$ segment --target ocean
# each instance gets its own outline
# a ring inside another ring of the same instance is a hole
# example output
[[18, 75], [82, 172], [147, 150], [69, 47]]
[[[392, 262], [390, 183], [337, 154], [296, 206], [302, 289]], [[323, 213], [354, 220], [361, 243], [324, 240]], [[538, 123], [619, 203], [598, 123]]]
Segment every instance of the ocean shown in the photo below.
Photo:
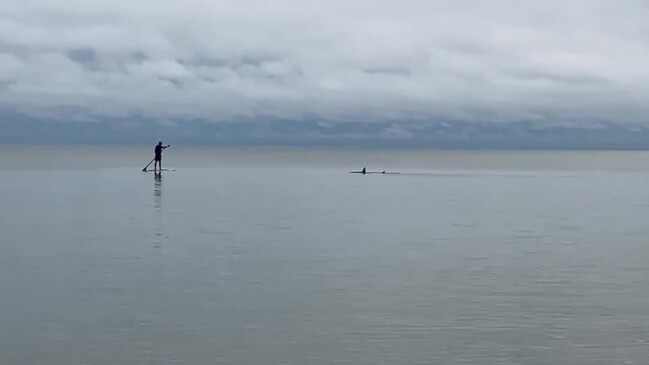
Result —
[[[52, 147], [0, 146], [0, 364], [265, 364], [646, 364], [649, 354], [649, 152], [619, 151], [459, 151], [299, 148], [207, 148], [173, 146], [164, 153], [163, 166], [176, 169], [158, 176], [140, 170], [152, 157], [152, 147]], [[400, 173], [370, 175], [348, 174], [363, 169]]]

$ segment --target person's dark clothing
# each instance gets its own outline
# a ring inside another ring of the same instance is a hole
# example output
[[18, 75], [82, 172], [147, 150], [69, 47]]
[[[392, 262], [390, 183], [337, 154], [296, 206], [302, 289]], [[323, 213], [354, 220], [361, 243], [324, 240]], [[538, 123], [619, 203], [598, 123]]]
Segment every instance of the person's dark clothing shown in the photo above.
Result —
[[155, 148], [154, 153], [155, 151], [155, 159], [156, 161], [160, 161], [161, 159], [163, 147], [160, 145], [156, 145]]

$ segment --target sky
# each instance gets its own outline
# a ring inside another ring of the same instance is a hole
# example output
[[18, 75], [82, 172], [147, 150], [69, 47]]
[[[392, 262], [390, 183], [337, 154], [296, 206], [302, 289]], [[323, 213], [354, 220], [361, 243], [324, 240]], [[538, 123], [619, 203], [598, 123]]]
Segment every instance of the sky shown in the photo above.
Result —
[[461, 146], [649, 147], [649, 85], [649, 2], [634, 0], [448, 0], [243, 0], [231, 1], [209, 0], [4, 0], [0, 12], [0, 143], [142, 143], [162, 138], [190, 143], [245, 144], [379, 144]]

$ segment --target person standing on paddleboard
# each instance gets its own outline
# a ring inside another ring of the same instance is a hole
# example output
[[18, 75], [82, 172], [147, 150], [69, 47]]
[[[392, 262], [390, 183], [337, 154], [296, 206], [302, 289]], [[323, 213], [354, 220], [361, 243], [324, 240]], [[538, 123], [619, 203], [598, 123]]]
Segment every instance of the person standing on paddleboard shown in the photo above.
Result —
[[161, 172], [162, 169], [161, 164], [162, 155], [162, 151], [167, 148], [171, 145], [163, 146], [163, 141], [159, 141], [154, 150], [155, 157], [154, 158], [154, 173], [156, 170], [156, 165], [157, 167], [157, 171]]

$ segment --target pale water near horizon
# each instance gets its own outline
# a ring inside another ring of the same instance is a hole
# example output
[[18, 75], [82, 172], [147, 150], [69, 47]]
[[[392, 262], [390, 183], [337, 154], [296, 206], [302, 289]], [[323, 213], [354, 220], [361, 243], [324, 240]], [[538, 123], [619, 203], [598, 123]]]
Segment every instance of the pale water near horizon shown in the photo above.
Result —
[[[158, 177], [138, 171], [151, 159], [151, 148], [97, 147], [4, 147], [0, 148], [0, 364], [626, 364], [645, 364], [649, 355], [649, 225], [649, 152], [487, 151], [368, 150], [276, 148], [265, 149], [173, 148], [165, 152], [165, 164], [178, 170]], [[399, 171], [403, 175], [349, 175], [348, 170]]]

